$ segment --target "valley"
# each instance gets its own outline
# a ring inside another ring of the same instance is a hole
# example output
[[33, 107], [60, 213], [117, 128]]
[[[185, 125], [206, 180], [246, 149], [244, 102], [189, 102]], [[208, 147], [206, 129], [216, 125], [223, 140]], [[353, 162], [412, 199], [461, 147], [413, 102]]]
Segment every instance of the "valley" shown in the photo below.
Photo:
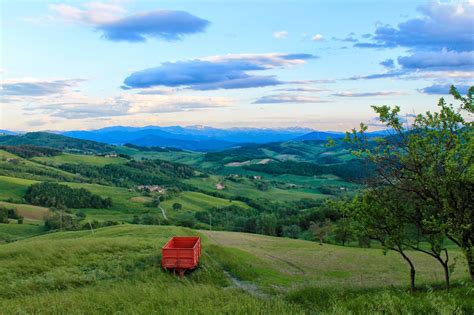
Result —
[[[326, 141], [294, 141], [246, 145], [221, 151], [201, 152], [132, 146], [117, 146], [80, 140], [69, 141], [56, 134], [47, 143], [56, 151], [49, 151], [37, 145], [46, 135], [26, 135], [31, 143], [16, 144], [12, 136], [0, 140], [0, 207], [12, 210], [18, 219], [8, 218], [8, 222], [0, 225], [0, 281], [8, 284], [0, 290], [0, 309], [13, 314], [20, 307], [27, 312], [73, 313], [76, 308], [88, 313], [143, 312], [151, 308], [158, 312], [167, 312], [172, 304], [177, 313], [205, 314], [227, 310], [237, 314], [258, 313], [317, 313], [326, 314], [353, 312], [363, 314], [368, 307], [375, 313], [430, 311], [470, 313], [474, 306], [464, 295], [471, 294], [462, 286], [467, 272], [460, 249], [449, 244], [451, 259], [457, 263], [451, 275], [453, 286], [449, 299], [437, 300], [443, 293], [429, 289], [441, 285], [444, 270], [433, 259], [422, 253], [410, 250], [409, 256], [417, 264], [417, 279], [420, 291], [413, 295], [404, 290], [407, 277], [406, 265], [400, 255], [391, 251], [384, 254], [380, 244], [344, 234], [340, 210], [330, 201], [352, 196], [365, 187], [363, 179], [371, 171], [350, 153], [350, 146], [339, 140], [329, 147]], [[161, 246], [173, 235], [199, 235], [203, 240], [203, 255], [199, 268], [180, 280], [160, 269]], [[73, 194], [66, 198], [93, 198], [77, 200], [85, 206], [65, 206], [55, 189]], [[317, 229], [326, 231], [322, 237]], [[324, 237], [324, 245], [318, 240]]]

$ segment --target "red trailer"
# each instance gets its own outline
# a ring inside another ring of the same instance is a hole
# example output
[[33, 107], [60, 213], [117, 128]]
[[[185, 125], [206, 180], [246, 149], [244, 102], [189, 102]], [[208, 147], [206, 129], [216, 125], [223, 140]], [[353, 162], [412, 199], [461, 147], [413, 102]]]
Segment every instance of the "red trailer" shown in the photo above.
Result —
[[201, 242], [200, 237], [180, 237], [174, 236], [162, 248], [162, 267], [166, 270], [172, 270], [182, 276], [184, 275], [185, 271], [195, 269], [198, 265], [201, 254]]

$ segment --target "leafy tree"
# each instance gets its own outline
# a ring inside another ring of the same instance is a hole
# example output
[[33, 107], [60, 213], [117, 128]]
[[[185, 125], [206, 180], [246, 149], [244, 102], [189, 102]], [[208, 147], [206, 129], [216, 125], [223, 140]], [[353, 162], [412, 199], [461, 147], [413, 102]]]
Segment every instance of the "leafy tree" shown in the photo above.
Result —
[[132, 224], [140, 224], [140, 217], [138, 215], [134, 215], [132, 220]]
[[158, 216], [150, 214], [144, 214], [141, 219], [141, 223], [145, 225], [158, 225], [160, 224], [160, 220], [158, 217]]
[[156, 207], [160, 206], [161, 201], [159, 197], [155, 197], [155, 199], [154, 197], [151, 203], [151, 206]]
[[256, 227], [257, 233], [269, 235], [273, 235], [272, 236], [276, 235], [277, 221], [277, 217], [273, 214], [263, 213], [257, 218], [256, 223]]
[[383, 247], [385, 254], [389, 249], [398, 252], [408, 264], [410, 268], [410, 290], [415, 291], [415, 266], [411, 258], [406, 253], [408, 246], [406, 245], [413, 241], [408, 232], [411, 226], [406, 221], [407, 214], [410, 210], [405, 207], [405, 203], [400, 203], [400, 200], [393, 190], [380, 188], [382, 189], [367, 190], [362, 197], [357, 196], [351, 203], [347, 204], [346, 210], [349, 216], [354, 223], [354, 229], [357, 234], [362, 237], [366, 237], [380, 242]]
[[19, 215], [17, 210], [13, 208], [8, 208], [1, 206], [0, 207], [0, 223], [9, 223], [9, 219], [16, 219], [18, 224], [22, 224], [24, 219], [21, 215]]
[[[470, 88], [466, 97], [461, 96], [453, 86], [450, 93], [459, 103], [456, 107], [441, 98], [438, 104], [439, 111], [416, 115], [412, 124], [406, 126], [400, 116], [399, 106], [392, 108], [386, 105], [373, 107], [379, 118], [390, 130], [390, 135], [373, 143], [366, 136], [367, 126], [362, 123], [360, 129], [347, 134], [346, 139], [357, 146], [355, 153], [364, 158], [375, 167], [377, 176], [370, 183], [372, 187], [386, 187], [405, 196], [418, 205], [411, 216], [419, 232], [432, 242], [432, 252], [439, 258], [443, 249], [439, 241], [444, 235], [461, 248], [465, 256], [472, 281], [474, 282], [474, 198], [474, 168], [473, 164], [474, 156], [473, 126], [472, 115], [474, 111], [473, 99], [474, 87]], [[443, 259], [447, 262], [448, 256]], [[392, 199], [385, 202], [391, 203]]]
[[286, 237], [295, 238], [295, 239], [298, 238], [301, 232], [301, 228], [297, 225], [289, 225], [291, 226], [287, 226], [283, 227], [282, 235]]
[[0, 223], [9, 223], [9, 213], [8, 209], [4, 207], [0, 207]]
[[348, 217], [344, 217], [337, 221], [333, 230], [336, 242], [338, 242], [342, 244], [342, 246], [345, 246], [345, 244], [353, 239], [353, 230], [351, 225], [351, 221]]
[[172, 207], [173, 209], [173, 210], [177, 211], [182, 209], [182, 204], [178, 203], [173, 203]]
[[181, 212], [176, 218], [177, 225], [192, 228], [196, 225], [196, 220], [193, 214], [189, 212]]
[[319, 241], [321, 246], [324, 242], [328, 234], [331, 230], [332, 229], [332, 225], [331, 220], [327, 219], [323, 222], [311, 222], [309, 229], [313, 234]]
[[40, 183], [31, 185], [26, 192], [25, 199], [32, 204], [49, 207], [64, 208], [108, 208], [112, 205], [112, 198], [102, 198], [99, 196], [93, 194], [84, 188], [74, 189], [66, 185], [48, 182]]
[[81, 220], [85, 218], [86, 216], [86, 215], [83, 211], [79, 210], [77, 211], [76, 211], [75, 215]]

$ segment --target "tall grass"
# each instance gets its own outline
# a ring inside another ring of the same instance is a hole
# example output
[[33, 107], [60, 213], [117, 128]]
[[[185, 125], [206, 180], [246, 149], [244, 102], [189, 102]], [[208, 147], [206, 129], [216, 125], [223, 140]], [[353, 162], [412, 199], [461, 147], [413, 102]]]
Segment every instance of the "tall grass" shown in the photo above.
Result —
[[[437, 314], [473, 314], [473, 287], [459, 285], [448, 292], [441, 290], [424, 290], [411, 294], [400, 288], [383, 287], [383, 283], [377, 288], [368, 288], [315, 287], [319, 282], [301, 282], [302, 275], [298, 276], [275, 268], [275, 263], [260, 255], [230, 247], [224, 247], [210, 244], [213, 240], [209, 237], [203, 236], [204, 251], [199, 268], [182, 279], [162, 270], [160, 266], [161, 247], [171, 235], [195, 235], [197, 231], [176, 227], [136, 226], [123, 225], [96, 230], [94, 233], [87, 231], [54, 233], [31, 238], [0, 246], [0, 314], [40, 313], [45, 314], [212, 314]], [[257, 247], [263, 246], [262, 241], [280, 248], [280, 239], [266, 237], [252, 244]], [[245, 286], [236, 287], [235, 279], [254, 286], [263, 294], [257, 294]], [[272, 252], [267, 248], [267, 254], [278, 255], [278, 251]]]

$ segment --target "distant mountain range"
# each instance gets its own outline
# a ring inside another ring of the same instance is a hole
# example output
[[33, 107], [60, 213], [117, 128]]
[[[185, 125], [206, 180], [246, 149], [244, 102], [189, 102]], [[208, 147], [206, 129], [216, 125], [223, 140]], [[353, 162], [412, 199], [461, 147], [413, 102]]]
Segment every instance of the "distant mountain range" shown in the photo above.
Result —
[[106, 144], [88, 140], [76, 139], [57, 134], [42, 132], [31, 132], [29, 133], [14, 135], [0, 135], [0, 145], [10, 146], [27, 145], [43, 146], [57, 149], [70, 152], [79, 152], [104, 153], [113, 152], [116, 150], [113, 146]]
[[14, 135], [18, 133], [12, 131], [6, 130], [4, 130], [0, 129], [0, 135]]
[[173, 147], [187, 150], [198, 151], [209, 151], [220, 150], [242, 145], [246, 143], [262, 143], [277, 142], [293, 140], [306, 134], [312, 131], [311, 129], [300, 128], [278, 129], [263, 129], [243, 128], [221, 129], [209, 127], [196, 126], [184, 127], [177, 126], [165, 127], [154, 126], [140, 127], [128, 127], [116, 126], [96, 130], [82, 131], [72, 131], [62, 132], [62, 134], [74, 138], [90, 140], [111, 144], [120, 145], [126, 143], [130, 143], [142, 146], [150, 146]]
[[[329, 138], [334, 139], [341, 139], [346, 135], [342, 132], [334, 132], [316, 131], [311, 129], [303, 128], [271, 129], [243, 128], [220, 129], [216, 128], [201, 126], [191, 126], [187, 127], [175, 126], [165, 127], [155, 126], [137, 127], [115, 126], [100, 129], [83, 131], [79, 130], [74, 131], [54, 132], [68, 137], [85, 140], [89, 140], [114, 145], [122, 145], [126, 143], [142, 146], [169, 147], [195, 151], [216, 151], [240, 146], [251, 143], [260, 144], [274, 142], [320, 140], [324, 141]], [[377, 131], [370, 134], [376, 136], [384, 135], [387, 131]], [[17, 133], [4, 130], [0, 130], [0, 134], [7, 134], [12, 135]]]

